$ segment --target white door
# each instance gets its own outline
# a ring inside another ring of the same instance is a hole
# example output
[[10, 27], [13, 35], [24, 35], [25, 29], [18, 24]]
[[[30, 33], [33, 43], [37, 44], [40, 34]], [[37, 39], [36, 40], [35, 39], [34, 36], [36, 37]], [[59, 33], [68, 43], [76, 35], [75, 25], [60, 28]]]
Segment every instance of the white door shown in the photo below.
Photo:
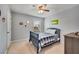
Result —
[[[10, 15], [11, 17], [10, 12], [8, 5], [0, 5], [1, 14], [0, 19], [0, 53], [5, 53], [10, 43], [9, 44], [11, 37], [11, 29], [10, 31], [11, 25], [10, 24], [11, 22], [10, 17], [11, 19]], [[2, 19], [6, 19], [4, 20], [2, 22]]]
[[6, 20], [4, 21], [3, 22], [1, 16], [0, 18], [0, 53], [5, 53], [7, 48], [7, 32], [6, 34], [7, 28], [7, 24]]

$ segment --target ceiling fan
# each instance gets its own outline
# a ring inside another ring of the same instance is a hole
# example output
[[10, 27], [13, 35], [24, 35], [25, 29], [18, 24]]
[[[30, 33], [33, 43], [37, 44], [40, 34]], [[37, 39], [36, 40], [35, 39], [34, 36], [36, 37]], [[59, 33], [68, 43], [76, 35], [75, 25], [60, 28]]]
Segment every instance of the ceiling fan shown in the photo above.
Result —
[[49, 12], [51, 11], [47, 9], [47, 4], [38, 4], [33, 6], [37, 8], [35, 9], [37, 9], [39, 13]]

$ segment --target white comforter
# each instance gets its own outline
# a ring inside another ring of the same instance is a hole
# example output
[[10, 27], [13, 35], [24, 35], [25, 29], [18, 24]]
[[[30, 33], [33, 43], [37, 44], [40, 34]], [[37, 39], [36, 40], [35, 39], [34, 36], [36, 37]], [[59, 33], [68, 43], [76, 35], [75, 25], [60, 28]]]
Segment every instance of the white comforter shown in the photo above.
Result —
[[39, 40], [46, 37], [53, 36], [56, 34], [47, 33], [35, 32], [35, 33], [39, 34]]
[[[47, 37], [52, 36], [58, 37], [57, 36], [57, 34], [46, 33], [36, 32], [35, 33], [39, 34], [39, 40], [40, 40]], [[55, 38], [50, 38], [49, 40], [45, 40], [41, 41], [41, 45], [39, 44], [41, 46], [45, 45], [44, 44], [49, 42], [55, 40]]]
[[39, 39], [45, 38], [46, 37], [53, 36], [53, 34], [49, 33], [39, 33]]

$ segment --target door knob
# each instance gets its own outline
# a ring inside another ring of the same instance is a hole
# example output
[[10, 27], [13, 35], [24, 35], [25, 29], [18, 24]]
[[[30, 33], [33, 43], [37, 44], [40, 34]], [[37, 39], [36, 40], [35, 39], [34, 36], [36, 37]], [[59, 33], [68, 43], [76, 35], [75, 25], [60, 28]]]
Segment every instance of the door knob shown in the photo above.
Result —
[[9, 33], [11, 32], [6, 32]]

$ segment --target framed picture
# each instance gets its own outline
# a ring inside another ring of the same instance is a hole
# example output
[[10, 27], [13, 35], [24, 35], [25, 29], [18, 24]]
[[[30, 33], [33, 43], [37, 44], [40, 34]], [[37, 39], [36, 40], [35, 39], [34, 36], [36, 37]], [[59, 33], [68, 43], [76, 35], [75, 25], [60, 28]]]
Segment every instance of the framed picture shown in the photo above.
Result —
[[5, 22], [5, 18], [3, 16], [2, 21], [3, 22]]
[[20, 22], [19, 25], [23, 25], [23, 22]]
[[54, 25], [58, 25], [59, 23], [59, 19], [53, 19], [52, 21], [51, 19], [51, 24]]

